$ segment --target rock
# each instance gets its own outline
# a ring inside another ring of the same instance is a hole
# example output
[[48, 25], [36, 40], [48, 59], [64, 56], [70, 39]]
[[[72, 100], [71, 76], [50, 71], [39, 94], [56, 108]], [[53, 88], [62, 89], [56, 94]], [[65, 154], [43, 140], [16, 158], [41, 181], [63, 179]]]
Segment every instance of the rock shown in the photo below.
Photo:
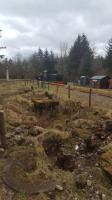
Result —
[[63, 187], [59, 185], [56, 185], [56, 189], [60, 191], [63, 191]]
[[91, 187], [92, 184], [91, 180], [87, 180], [87, 186], [90, 187]]
[[81, 142], [79, 146], [79, 149], [80, 153], [85, 153], [86, 149], [86, 144], [83, 142]]
[[108, 120], [107, 122], [106, 120], [105, 129], [108, 131], [112, 131], [112, 120]]
[[22, 145], [25, 144], [26, 141], [24, 137], [22, 136], [18, 136], [20, 135], [16, 136], [15, 141], [18, 145]]
[[111, 180], [112, 180], [112, 143], [109, 144], [102, 149], [103, 153], [102, 151], [101, 160], [101, 162], [100, 163], [102, 168], [106, 173]]
[[21, 127], [17, 127], [15, 130], [15, 134], [21, 134], [22, 132], [22, 128]]
[[105, 194], [101, 194], [101, 198], [102, 200], [106, 200], [107, 199]]
[[39, 126], [34, 126], [29, 132], [29, 134], [33, 136], [37, 136], [43, 133], [44, 132], [44, 128], [43, 128]]
[[97, 130], [95, 131], [95, 135], [98, 139], [105, 140], [109, 135], [110, 134], [106, 131], [102, 129], [101, 130]]
[[4, 148], [0, 148], [0, 158], [4, 156], [5, 150]]
[[76, 145], [75, 148], [76, 151], [80, 150], [79, 149], [79, 145]]
[[5, 150], [4, 148], [0, 148], [0, 154], [2, 154], [6, 151]]
[[96, 195], [99, 195], [100, 193], [97, 189], [95, 192]]
[[98, 167], [99, 167], [99, 163], [96, 163], [95, 166]]

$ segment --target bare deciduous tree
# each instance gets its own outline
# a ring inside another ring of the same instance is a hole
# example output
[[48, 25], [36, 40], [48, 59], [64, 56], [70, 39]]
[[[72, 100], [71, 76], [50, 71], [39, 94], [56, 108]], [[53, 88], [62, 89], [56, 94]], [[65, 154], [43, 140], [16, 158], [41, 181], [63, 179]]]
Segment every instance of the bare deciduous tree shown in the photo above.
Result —
[[60, 50], [61, 58], [66, 57], [68, 52], [68, 43], [66, 42], [62, 42], [61, 40], [60, 45]]

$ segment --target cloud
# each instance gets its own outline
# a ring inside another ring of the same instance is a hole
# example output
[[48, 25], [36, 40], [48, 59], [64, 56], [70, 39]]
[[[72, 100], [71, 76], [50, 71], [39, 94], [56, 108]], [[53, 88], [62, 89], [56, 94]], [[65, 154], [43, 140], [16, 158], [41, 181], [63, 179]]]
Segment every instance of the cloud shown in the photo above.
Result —
[[30, 53], [38, 49], [38, 47], [46, 48], [55, 50], [56, 52], [59, 51], [59, 47], [60, 41], [67, 42], [69, 47], [70, 47], [79, 33], [86, 33], [91, 43], [95, 45], [96, 49], [99, 54], [104, 54], [104, 50], [105, 44], [112, 35], [112, 23], [111, 25], [112, 17], [112, 11], [111, 13], [112, 1], [110, 0], [55, 0], [57, 1], [49, 0], [7, 0], [3, 0], [0, 5], [0, 28], [3, 29], [3, 39], [0, 41], [7, 46], [6, 55], [14, 56], [18, 51], [25, 55]]

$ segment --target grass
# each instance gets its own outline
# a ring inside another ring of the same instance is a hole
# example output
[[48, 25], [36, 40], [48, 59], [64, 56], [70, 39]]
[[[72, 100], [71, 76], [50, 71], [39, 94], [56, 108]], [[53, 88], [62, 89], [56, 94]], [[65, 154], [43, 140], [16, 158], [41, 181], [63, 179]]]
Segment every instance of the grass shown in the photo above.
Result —
[[[28, 88], [30, 89], [33, 83], [29, 83], [26, 87], [24, 82], [17, 82], [14, 84], [10, 82], [9, 84], [5, 83], [0, 83], [0, 93], [4, 101], [1, 101], [0, 107], [4, 109], [6, 113], [6, 117], [7, 125], [6, 123], [7, 132], [15, 133], [14, 131], [17, 126], [22, 127], [24, 124], [28, 130], [38, 124], [41, 116], [36, 115], [31, 111], [32, 104], [31, 102], [33, 94], [31, 92], [23, 94], [19, 94], [20, 90]], [[68, 171], [65, 171], [53, 165], [49, 157], [46, 156], [45, 151], [42, 144], [37, 141], [37, 138], [33, 138], [37, 154], [37, 173], [42, 172], [56, 180], [58, 185], [62, 186], [65, 189], [62, 191], [55, 191], [55, 195], [54, 199], [57, 200], [65, 199], [69, 200], [73, 200], [77, 197], [78, 200], [85, 200], [86, 198], [83, 192], [77, 190], [75, 183], [75, 174]], [[44, 136], [44, 140], [53, 135], [52, 128], [58, 123], [64, 124], [66, 119], [70, 119], [70, 116], [74, 114], [71, 111], [71, 115], [66, 114], [65, 116], [62, 111], [62, 110], [59, 111], [61, 112], [52, 119], [49, 119], [47, 115], [46, 119], [49, 123], [49, 126], [45, 127], [48, 130]], [[62, 149], [65, 153], [74, 154], [74, 149], [76, 142], [74, 138], [66, 133], [62, 131], [60, 134], [60, 132], [55, 135], [60, 137], [62, 141], [67, 141], [64, 144]], [[19, 193], [15, 193], [15, 200], [50, 200], [49, 195], [43, 193], [39, 194], [34, 197], [29, 197], [23, 194]], [[59, 88], [58, 93], [55, 86], [50, 87], [50, 92], [52, 92], [56, 95], [58, 95], [60, 99], [68, 100], [67, 90], [62, 87]], [[78, 138], [82, 140], [89, 136], [92, 133], [81, 128], [77, 129], [78, 134]], [[100, 119], [100, 115], [94, 115], [92, 110], [85, 109], [84, 112], [88, 111], [87, 112], [87, 118], [95, 120]], [[38, 91], [43, 92], [47, 90], [47, 88], [43, 89], [37, 89], [37, 85], [35, 83], [34, 88], [35, 96], [39, 97], [38, 96]], [[27, 131], [22, 128], [22, 136], [31, 137], [26, 133], [24, 136], [24, 131]], [[84, 90], [89, 90], [89, 88], [77, 88], [77, 90], [83, 89]], [[73, 112], [77, 114], [77, 109]], [[44, 122], [40, 124], [44, 127]], [[73, 99], [76, 100], [77, 102], [77, 97]], [[75, 107], [73, 104], [71, 107]], [[18, 146], [15, 147], [18, 149]], [[0, 199], [3, 200], [3, 198]]]
[[[49, 90], [53, 91], [53, 94], [54, 92], [57, 96], [57, 94], [62, 97], [63, 95], [64, 99], [68, 99], [68, 93], [67, 95], [68, 91], [67, 92], [68, 88], [67, 86], [60, 86], [57, 93], [57, 86], [52, 86], [54, 85], [50, 86]], [[109, 97], [112, 97], [112, 89], [100, 89], [92, 88], [92, 92], [93, 94], [97, 94]], [[71, 91], [76, 91], [74, 90], [85, 93], [89, 93], [90, 89], [90, 87], [73, 86], [71, 86]]]
[[17, 193], [15, 196], [15, 200], [27, 200], [27, 196], [25, 194], [21, 193]]
[[[107, 89], [103, 90], [105, 89], [100, 89], [92, 88], [92, 92], [95, 94], [104, 95], [105, 96], [112, 97], [112, 89]], [[76, 86], [72, 86], [71, 90], [72, 89], [73, 90], [77, 90], [77, 91], [89, 93], [90, 87], [86, 87]]]

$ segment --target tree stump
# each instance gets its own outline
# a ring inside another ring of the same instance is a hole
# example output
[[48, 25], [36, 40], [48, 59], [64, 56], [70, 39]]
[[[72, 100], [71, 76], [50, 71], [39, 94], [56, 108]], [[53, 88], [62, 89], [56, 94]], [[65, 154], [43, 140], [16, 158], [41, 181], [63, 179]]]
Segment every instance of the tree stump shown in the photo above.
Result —
[[44, 111], [48, 111], [53, 112], [51, 111], [56, 110], [59, 105], [59, 101], [58, 100], [48, 99], [45, 99], [41, 100], [33, 100], [35, 112], [39, 112], [40, 114]]

